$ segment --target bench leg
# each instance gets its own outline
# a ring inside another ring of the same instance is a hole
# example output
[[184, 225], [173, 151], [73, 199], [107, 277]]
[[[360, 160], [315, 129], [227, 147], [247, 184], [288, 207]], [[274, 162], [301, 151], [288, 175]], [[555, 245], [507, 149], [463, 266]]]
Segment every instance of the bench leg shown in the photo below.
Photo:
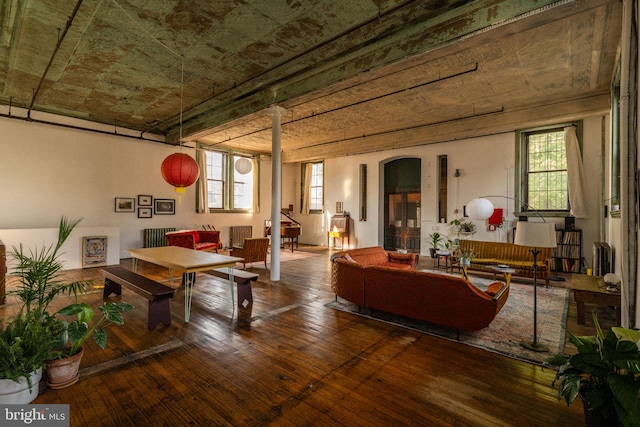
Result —
[[160, 322], [167, 326], [170, 326], [171, 322], [170, 306], [170, 302], [168, 297], [153, 301], [149, 301], [148, 308], [148, 330], [153, 330]]
[[248, 305], [253, 303], [251, 281], [247, 279], [247, 281], [237, 283], [237, 290], [238, 308], [246, 308]]
[[114, 282], [107, 278], [105, 278], [103, 292], [103, 298], [107, 298], [108, 297], [113, 293], [117, 295], [121, 295], [122, 292], [121, 285], [115, 282]]

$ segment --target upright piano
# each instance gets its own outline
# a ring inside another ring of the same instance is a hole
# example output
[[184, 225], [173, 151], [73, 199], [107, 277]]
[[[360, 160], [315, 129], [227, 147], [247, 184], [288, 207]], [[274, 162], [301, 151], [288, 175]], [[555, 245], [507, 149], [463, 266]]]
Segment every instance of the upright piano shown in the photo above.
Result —
[[[281, 215], [285, 216], [289, 220], [281, 220], [280, 227], [281, 247], [285, 248], [284, 247], [288, 240], [288, 242], [292, 252], [294, 251], [294, 242], [296, 247], [298, 246], [298, 238], [301, 234], [301, 224], [287, 214], [281, 211]], [[271, 235], [271, 220], [266, 220], [265, 225], [264, 236], [266, 237]]]

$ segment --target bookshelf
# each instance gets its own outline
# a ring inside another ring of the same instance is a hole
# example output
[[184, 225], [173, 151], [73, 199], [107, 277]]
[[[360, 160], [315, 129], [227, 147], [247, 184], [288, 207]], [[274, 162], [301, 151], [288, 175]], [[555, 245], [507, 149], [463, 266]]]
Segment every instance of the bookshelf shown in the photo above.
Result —
[[580, 273], [582, 264], [582, 229], [574, 229], [570, 230], [558, 229], [556, 232], [557, 246], [553, 251], [554, 267], [556, 272], [567, 272]]

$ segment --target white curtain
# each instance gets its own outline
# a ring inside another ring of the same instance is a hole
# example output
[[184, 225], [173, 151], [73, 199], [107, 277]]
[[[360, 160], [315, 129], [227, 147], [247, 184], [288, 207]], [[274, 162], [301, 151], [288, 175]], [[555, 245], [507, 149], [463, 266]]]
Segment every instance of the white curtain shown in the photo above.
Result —
[[312, 165], [308, 163], [303, 164], [304, 170], [304, 184], [302, 205], [301, 214], [309, 214], [310, 210], [310, 194], [312, 175]]
[[199, 177], [196, 183], [196, 212], [198, 213], [205, 214], [209, 212], [208, 205], [208, 187], [206, 163], [206, 156], [205, 152], [201, 150], [196, 150], [196, 158], [199, 168]]
[[251, 160], [252, 164], [253, 182], [253, 188], [252, 201], [253, 205], [252, 208], [254, 214], [259, 213], [260, 209], [259, 196], [259, 178], [258, 159], [254, 157]]
[[585, 201], [584, 192], [584, 180], [583, 163], [575, 126], [569, 126], [564, 128], [564, 135], [565, 141], [567, 162], [568, 184], [569, 200], [571, 208], [571, 214], [577, 218], [584, 218], [588, 217]]

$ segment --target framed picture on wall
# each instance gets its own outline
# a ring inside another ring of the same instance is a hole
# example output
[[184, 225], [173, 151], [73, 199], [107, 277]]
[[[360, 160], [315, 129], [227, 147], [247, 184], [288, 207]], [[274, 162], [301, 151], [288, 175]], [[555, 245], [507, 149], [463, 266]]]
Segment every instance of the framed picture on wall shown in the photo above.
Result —
[[138, 206], [152, 206], [152, 201], [153, 199], [151, 195], [138, 195]]
[[138, 210], [138, 218], [152, 218], [152, 207], [139, 207]]
[[175, 199], [154, 199], [154, 215], [175, 215]]
[[128, 198], [116, 197], [115, 200], [115, 212], [135, 212], [135, 199], [133, 198]]

